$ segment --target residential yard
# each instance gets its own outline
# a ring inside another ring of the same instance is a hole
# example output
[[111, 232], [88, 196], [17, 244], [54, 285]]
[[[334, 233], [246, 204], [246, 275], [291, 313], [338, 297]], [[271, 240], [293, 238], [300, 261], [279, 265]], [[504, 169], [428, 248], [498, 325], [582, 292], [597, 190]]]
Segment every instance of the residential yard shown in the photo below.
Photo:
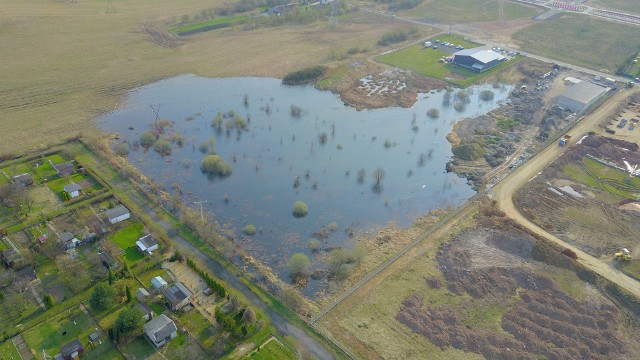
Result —
[[266, 360], [295, 360], [296, 356], [278, 340], [274, 338], [270, 338], [266, 343], [262, 345], [257, 349], [253, 351], [247, 356], [243, 359]]
[[38, 353], [42, 354], [43, 349], [48, 355], [52, 356], [59, 353], [61, 346], [77, 338], [78, 338], [85, 348], [85, 354], [82, 358], [119, 359], [123, 357], [116, 351], [108, 340], [106, 334], [101, 332], [102, 344], [96, 346], [92, 349], [88, 344], [88, 336], [96, 330], [97, 324], [91, 319], [89, 315], [83, 312], [80, 307], [74, 307], [68, 311], [65, 311], [49, 319], [40, 325], [36, 326], [22, 334], [25, 340], [30, 347]]
[[155, 267], [136, 276], [140, 279], [140, 281], [146, 286], [144, 287], [150, 288], [151, 286], [151, 281], [154, 277], [159, 276], [160, 276], [168, 282], [170, 282], [171, 278], [168, 273], [164, 269]]
[[122, 346], [122, 351], [124, 355], [128, 358], [141, 359], [145, 359], [154, 354], [155, 350], [148, 340], [143, 336], [139, 336], [130, 342]]
[[594, 18], [568, 14], [558, 18], [537, 23], [515, 33], [512, 37], [522, 50], [539, 54], [547, 57], [597, 70], [606, 70], [613, 74], [632, 57], [636, 54], [640, 45], [640, 28]]
[[0, 346], [0, 360], [19, 360], [20, 356], [18, 352], [13, 343], [9, 340], [7, 340], [1, 345]]
[[107, 238], [114, 243], [124, 251], [123, 256], [124, 259], [131, 264], [134, 264], [144, 258], [144, 255], [139, 252], [136, 246], [136, 242], [144, 233], [144, 228], [141, 222], [136, 222], [121, 229], [114, 234], [111, 235]]

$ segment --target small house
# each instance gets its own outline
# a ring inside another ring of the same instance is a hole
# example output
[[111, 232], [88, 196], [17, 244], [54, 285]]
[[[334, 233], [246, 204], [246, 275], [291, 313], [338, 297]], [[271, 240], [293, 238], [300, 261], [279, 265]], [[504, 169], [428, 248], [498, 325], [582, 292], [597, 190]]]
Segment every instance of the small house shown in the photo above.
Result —
[[48, 235], [46, 234], [44, 234], [38, 237], [38, 242], [41, 244], [45, 243], [48, 238]]
[[153, 287], [158, 290], [163, 289], [166, 287], [167, 287], [168, 283], [160, 276], [155, 276], [151, 281]]
[[138, 249], [142, 254], [151, 255], [153, 251], [157, 250], [159, 247], [158, 242], [154, 237], [149, 234], [147, 234], [139, 239], [136, 243]]
[[58, 175], [62, 177], [76, 173], [75, 172], [75, 168], [72, 162], [66, 162], [59, 164], [54, 164], [50, 161], [51, 166], [53, 167]]
[[152, 319], [154, 314], [153, 311], [150, 306], [143, 302], [141, 302], [136, 305], [138, 309], [142, 314], [142, 318], [145, 322]]
[[180, 310], [181, 308], [190, 303], [192, 295], [193, 295], [191, 291], [186, 288], [182, 283], [178, 282], [163, 291], [165, 297], [171, 305], [171, 309], [174, 311]]
[[66, 249], [70, 249], [74, 248], [79, 244], [79, 240], [71, 233], [69, 232], [64, 232], [66, 233], [62, 233], [59, 237], [59, 241], [63, 244], [64, 244]]
[[138, 289], [136, 292], [136, 298], [140, 301], [142, 301], [151, 295], [149, 293], [145, 288], [138, 288]]
[[99, 331], [96, 331], [89, 335], [89, 338], [90, 342], [94, 342], [98, 340], [100, 338], [100, 334]]
[[105, 212], [108, 220], [111, 224], [115, 224], [128, 219], [131, 217], [130, 211], [123, 205], [119, 205]]
[[64, 360], [80, 359], [78, 358], [84, 353], [84, 349], [78, 338], [77, 338], [64, 345], [60, 348], [60, 352], [62, 355]]
[[163, 346], [164, 344], [177, 336], [177, 328], [174, 322], [170, 318], [163, 314], [162, 314], [148, 322], [144, 325], [144, 329], [145, 335], [151, 342], [156, 348]]
[[16, 278], [25, 281], [27, 285], [28, 284], [36, 283], [39, 280], [35, 271], [33, 267], [31, 266], [27, 266], [17, 271], [16, 272]]
[[26, 187], [34, 184], [34, 181], [32, 177], [29, 173], [26, 173], [14, 176], [13, 175], [12, 181], [17, 185], [21, 187]]
[[2, 263], [7, 267], [14, 267], [14, 265], [19, 264], [22, 260], [22, 256], [18, 250], [14, 248], [13, 248], [3, 251], [2, 254]]
[[102, 263], [107, 269], [112, 270], [116, 269], [118, 267], [118, 263], [117, 261], [107, 249], [101, 249], [98, 254], [100, 259]]
[[70, 199], [76, 198], [76, 197], [80, 196], [82, 188], [79, 184], [75, 183], [70, 183], [72, 184], [65, 185], [62, 190], [68, 194]]

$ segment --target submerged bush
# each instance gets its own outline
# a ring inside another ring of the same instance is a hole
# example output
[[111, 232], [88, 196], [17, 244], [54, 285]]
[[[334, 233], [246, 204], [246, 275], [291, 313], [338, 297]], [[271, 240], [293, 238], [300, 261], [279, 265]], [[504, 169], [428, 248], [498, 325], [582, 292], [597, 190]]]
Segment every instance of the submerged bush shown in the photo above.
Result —
[[304, 202], [300, 201], [296, 201], [293, 205], [292, 212], [295, 217], [300, 218], [306, 216], [308, 212], [308, 207]]
[[256, 227], [252, 224], [248, 224], [243, 228], [243, 232], [247, 235], [251, 236], [255, 234], [256, 232]]
[[223, 160], [221, 156], [217, 155], [208, 155], [201, 161], [201, 171], [206, 174], [211, 175], [227, 176], [227, 175], [231, 174], [231, 166]]
[[151, 147], [155, 143], [156, 139], [155, 135], [151, 132], [149, 131], [144, 133], [143, 133], [140, 138], [140, 143], [143, 147], [147, 148]]
[[326, 70], [326, 68], [322, 66], [314, 66], [294, 72], [288, 74], [283, 78], [282, 83], [286, 85], [300, 85], [314, 82], [324, 74]]
[[494, 99], [494, 92], [490, 90], [484, 90], [479, 94], [479, 98], [484, 101], [490, 101]]
[[440, 112], [439, 110], [435, 108], [431, 108], [431, 109], [427, 111], [427, 116], [434, 119], [439, 117], [440, 116]]
[[154, 150], [163, 156], [166, 156], [171, 154], [172, 146], [170, 142], [166, 139], [162, 138], [164, 139], [161, 139], [157, 140], [153, 146]]

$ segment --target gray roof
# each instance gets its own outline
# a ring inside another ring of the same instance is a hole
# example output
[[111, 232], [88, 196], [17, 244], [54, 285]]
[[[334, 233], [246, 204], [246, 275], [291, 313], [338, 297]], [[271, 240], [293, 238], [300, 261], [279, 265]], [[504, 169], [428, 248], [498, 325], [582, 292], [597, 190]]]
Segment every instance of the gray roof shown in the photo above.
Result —
[[58, 173], [62, 175], [67, 174], [71, 174], [75, 172], [75, 168], [71, 162], [65, 162], [63, 163], [57, 164], [53, 164], [53, 166]]
[[143, 302], [141, 302], [137, 304], [137, 308], [140, 310], [143, 315], [152, 314], [153, 312], [153, 311], [150, 307], [150, 306]]
[[100, 336], [100, 333], [97, 331], [93, 332], [93, 333], [89, 335], [89, 339], [92, 341], [93, 341], [97, 340]]
[[505, 57], [494, 51], [483, 47], [479, 47], [481, 48], [476, 48], [460, 50], [452, 55], [457, 56], [469, 56], [473, 57], [477, 61], [486, 64], [492, 61], [505, 59]]
[[78, 351], [83, 348], [83, 347], [78, 338], [76, 338], [70, 342], [62, 346], [61, 345], [60, 351], [62, 355], [66, 357], [71, 355], [73, 352]]
[[13, 180], [18, 183], [22, 186], [26, 186], [30, 185], [34, 183], [34, 181], [32, 177], [29, 173], [24, 173], [14, 176], [13, 175]]
[[128, 209], [123, 205], [119, 205], [105, 212], [108, 219], [114, 219], [123, 215], [130, 213]]
[[136, 295], [148, 296], [150, 295], [148, 291], [144, 288], [138, 288], [137, 293], [136, 291]]
[[561, 96], [581, 103], [586, 104], [610, 89], [605, 87], [591, 83], [587, 81], [582, 81], [569, 87]]
[[71, 240], [75, 237], [74, 236], [73, 234], [69, 232], [64, 232], [66, 233], [62, 233], [59, 237], [59, 241], [62, 242], [66, 242]]
[[139, 239], [139, 241], [142, 241], [147, 248], [151, 247], [158, 244], [158, 242], [154, 237], [149, 234], [147, 234]]
[[178, 330], [174, 322], [170, 318], [163, 314], [162, 314], [148, 322], [144, 326], [144, 330], [147, 335], [151, 339], [156, 342], [169, 336]]
[[82, 190], [82, 187], [76, 183], [70, 183], [72, 184], [65, 185], [63, 189], [67, 192], [73, 192]]
[[167, 299], [172, 305], [176, 305], [182, 301], [186, 298], [191, 296], [192, 294], [182, 283], [178, 282], [170, 287], [164, 290], [164, 294]]

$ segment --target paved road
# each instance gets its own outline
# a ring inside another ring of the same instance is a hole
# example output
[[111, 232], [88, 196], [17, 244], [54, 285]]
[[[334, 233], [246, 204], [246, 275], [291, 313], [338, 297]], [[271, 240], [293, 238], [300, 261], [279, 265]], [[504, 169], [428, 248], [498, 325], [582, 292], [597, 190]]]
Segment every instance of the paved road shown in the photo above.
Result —
[[[489, 197], [496, 200], [501, 208], [511, 218], [538, 234], [566, 248], [573, 250], [578, 256], [578, 261], [585, 266], [605, 278], [617, 284], [640, 299], [640, 282], [637, 281], [614, 269], [610, 265], [571, 245], [544, 230], [523, 216], [515, 206], [513, 202], [513, 197], [516, 191], [541, 172], [562, 154], [565, 148], [553, 143], [513, 172], [488, 192]], [[633, 91], [625, 90], [617, 93], [607, 102], [585, 118], [569, 131], [573, 137], [574, 142], [592, 130], [597, 129], [597, 125], [617, 108]]]
[[[313, 355], [317, 358], [323, 360], [331, 360], [336, 358], [321, 344], [311, 337], [302, 329], [293, 324], [276, 312], [271, 309], [248, 287], [240, 280], [239, 276], [228, 272], [223, 265], [200, 250], [188, 241], [174, 234], [172, 238], [182, 254], [189, 254], [198, 259], [219, 278], [224, 280], [232, 287], [242, 293], [252, 305], [260, 309], [268, 315], [272, 323], [279, 332], [284, 335], [289, 335], [293, 337], [309, 351]], [[160, 218], [155, 211], [151, 208], [143, 201], [129, 192], [133, 201], [147, 214], [156, 222], [171, 234], [175, 232], [171, 225]]]

